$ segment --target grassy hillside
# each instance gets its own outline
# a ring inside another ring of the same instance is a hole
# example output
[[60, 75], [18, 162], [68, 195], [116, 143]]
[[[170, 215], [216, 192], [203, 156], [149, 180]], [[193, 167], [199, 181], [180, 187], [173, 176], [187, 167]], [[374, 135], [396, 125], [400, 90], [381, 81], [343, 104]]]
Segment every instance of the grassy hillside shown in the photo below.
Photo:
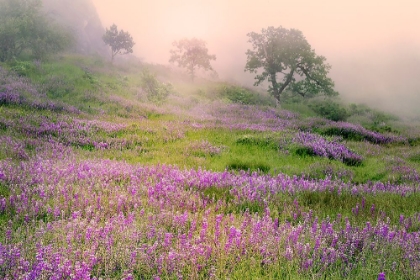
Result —
[[46, 62], [18, 61], [0, 67], [0, 278], [30, 277], [148, 279], [208, 278], [303, 279], [323, 278], [340, 279], [373, 279], [383, 272], [391, 279], [414, 279], [420, 276], [420, 125], [414, 121], [405, 122], [394, 116], [364, 106], [321, 99], [303, 100], [288, 95], [280, 106], [266, 93], [211, 79], [201, 79], [193, 83], [181, 73], [163, 66], [147, 65], [135, 60], [113, 65], [99, 57], [64, 55]]

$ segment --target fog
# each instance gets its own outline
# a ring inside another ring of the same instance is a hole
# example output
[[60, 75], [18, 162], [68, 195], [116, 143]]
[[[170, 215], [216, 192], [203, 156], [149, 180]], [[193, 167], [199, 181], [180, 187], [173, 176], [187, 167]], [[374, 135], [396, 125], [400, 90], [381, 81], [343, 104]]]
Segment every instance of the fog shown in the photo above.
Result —
[[332, 67], [330, 77], [336, 82], [336, 88], [344, 99], [350, 102], [365, 103], [397, 114], [406, 113], [420, 115], [420, 80], [420, 0], [391, 1], [377, 0], [364, 0], [342, 1], [332, 0], [304, 1], [262, 0], [258, 1], [238, 0], [92, 0], [104, 26], [107, 27], [114, 23], [121, 29], [130, 32], [136, 42], [134, 54], [149, 63], [168, 64], [169, 52], [172, 42], [179, 39], [195, 37], [205, 40], [211, 54], [216, 54], [217, 60], [212, 63], [220, 78], [233, 80], [245, 85], [253, 85], [253, 75], [243, 71], [246, 60], [245, 52], [250, 46], [247, 42], [247, 32], [258, 31], [269, 26], [300, 29], [317, 54], [325, 56]]

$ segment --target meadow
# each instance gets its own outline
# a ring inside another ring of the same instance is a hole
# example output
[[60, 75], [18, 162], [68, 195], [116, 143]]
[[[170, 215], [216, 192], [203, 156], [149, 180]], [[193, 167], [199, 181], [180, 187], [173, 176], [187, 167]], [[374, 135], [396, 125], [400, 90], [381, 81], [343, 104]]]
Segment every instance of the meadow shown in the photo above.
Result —
[[420, 279], [420, 120], [405, 120], [358, 105], [345, 121], [332, 121], [321, 116], [308, 105], [311, 101], [289, 99], [280, 106], [265, 92], [259, 92], [226, 82], [204, 79], [191, 83], [187, 77], [173, 69], [134, 61], [112, 65], [98, 57], [63, 55], [46, 62], [22, 61], [0, 65], [0, 278], [5, 279]]

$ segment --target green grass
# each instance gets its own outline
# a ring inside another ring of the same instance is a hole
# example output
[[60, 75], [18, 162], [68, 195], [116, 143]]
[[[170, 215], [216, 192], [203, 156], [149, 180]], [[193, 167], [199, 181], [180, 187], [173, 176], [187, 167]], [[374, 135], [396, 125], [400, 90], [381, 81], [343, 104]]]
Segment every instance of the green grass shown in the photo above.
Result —
[[[374, 224], [383, 215], [390, 218], [391, 223], [395, 224], [399, 223], [400, 215], [411, 216], [419, 212], [417, 205], [420, 205], [420, 194], [414, 194], [408, 197], [402, 197], [401, 195], [393, 194], [359, 195], [353, 195], [349, 193], [339, 194], [336, 192], [300, 192], [296, 197], [299, 204], [312, 210], [315, 216], [322, 218], [333, 217], [340, 213], [343, 217], [351, 217], [351, 220], [362, 226], [366, 221], [370, 221]], [[418, 230], [420, 225], [419, 223], [414, 223], [411, 231]], [[352, 210], [358, 205], [360, 209], [355, 216]]]
[[410, 162], [411, 161], [420, 163], [420, 154], [415, 154], [411, 156], [409, 158]]

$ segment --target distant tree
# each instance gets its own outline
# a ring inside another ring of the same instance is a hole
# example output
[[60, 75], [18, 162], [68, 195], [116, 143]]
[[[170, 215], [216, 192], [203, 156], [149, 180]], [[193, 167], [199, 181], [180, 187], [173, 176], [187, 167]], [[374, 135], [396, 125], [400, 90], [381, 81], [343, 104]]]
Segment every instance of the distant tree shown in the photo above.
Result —
[[216, 55], [209, 55], [208, 52], [205, 41], [195, 38], [191, 39], [181, 39], [183, 40], [173, 42], [173, 46], [176, 47], [170, 51], [171, 55], [169, 62], [173, 63], [176, 62], [179, 67], [186, 68], [192, 80], [194, 80], [196, 69], [200, 68], [206, 71], [214, 71], [210, 64], [210, 60], [216, 60]]
[[[258, 69], [262, 68], [262, 73], [255, 76], [256, 81], [254, 85], [258, 85], [267, 80], [271, 84], [269, 88], [270, 93], [280, 102], [282, 93], [287, 89], [304, 97], [312, 96], [323, 92], [326, 96], [334, 96], [339, 94], [333, 89], [334, 83], [327, 75], [331, 67], [325, 63], [325, 57], [316, 55], [314, 51], [306, 40], [301, 31], [294, 29], [287, 29], [280, 26], [279, 28], [269, 27], [266, 29], [262, 29], [261, 33], [252, 32], [247, 34], [252, 45], [252, 50], [246, 51], [247, 59], [245, 70], [256, 74]], [[277, 82], [278, 74], [281, 76], [281, 82]]]
[[51, 23], [40, 11], [42, 2], [39, 0], [0, 0], [0, 61], [6, 61], [19, 56], [22, 52], [26, 50], [30, 51], [35, 58], [41, 59], [50, 54], [63, 50], [71, 41], [70, 35], [61, 28]]
[[133, 47], [135, 44], [132, 37], [129, 33], [122, 30], [118, 31], [118, 29], [117, 25], [113, 24], [109, 29], [106, 29], [106, 31], [102, 38], [105, 43], [111, 47], [112, 53], [111, 60], [113, 61], [115, 56], [118, 54], [126, 54], [133, 53]]

